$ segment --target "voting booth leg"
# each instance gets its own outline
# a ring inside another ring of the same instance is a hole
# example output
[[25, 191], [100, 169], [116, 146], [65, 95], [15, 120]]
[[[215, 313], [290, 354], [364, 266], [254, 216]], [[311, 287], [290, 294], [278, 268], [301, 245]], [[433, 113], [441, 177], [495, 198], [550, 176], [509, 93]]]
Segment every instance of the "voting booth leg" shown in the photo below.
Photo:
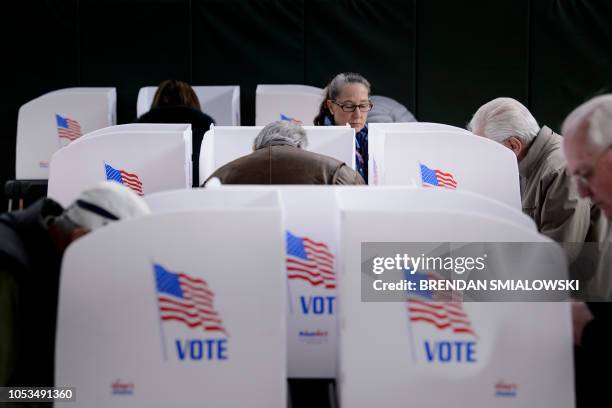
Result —
[[294, 408], [318, 407], [325, 408], [334, 408], [338, 406], [337, 401], [335, 384], [335, 380], [331, 379], [296, 379], [288, 378], [289, 390], [288, 395], [290, 396], [289, 407]]
[[23, 209], [39, 199], [47, 196], [47, 180], [10, 180], [5, 183], [4, 193], [8, 201], [8, 212], [13, 211], [14, 208], [13, 203], [17, 204], [17, 209]]

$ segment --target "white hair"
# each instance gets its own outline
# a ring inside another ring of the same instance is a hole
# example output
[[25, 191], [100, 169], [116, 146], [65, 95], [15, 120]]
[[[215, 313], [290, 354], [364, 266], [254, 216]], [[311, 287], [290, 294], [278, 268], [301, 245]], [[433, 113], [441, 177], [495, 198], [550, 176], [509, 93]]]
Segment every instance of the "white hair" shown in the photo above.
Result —
[[304, 149], [306, 148], [308, 144], [306, 132], [302, 126], [285, 121], [276, 121], [265, 126], [256, 137], [253, 143], [255, 150], [274, 145], [287, 145]]
[[[562, 128], [562, 133], [567, 140], [582, 136], [586, 136], [585, 141], [588, 147], [599, 150], [612, 145], [612, 94], [606, 94], [594, 98], [580, 105], [569, 114], [563, 123]], [[586, 132], [580, 132], [585, 127]]]
[[473, 116], [468, 126], [469, 130], [479, 135], [501, 143], [510, 137], [514, 136], [519, 138], [525, 145], [529, 145], [536, 136], [540, 130], [538, 123], [526, 107], [516, 100], [511, 98], [503, 97], [505, 98], [497, 98], [485, 104], [479, 108]]

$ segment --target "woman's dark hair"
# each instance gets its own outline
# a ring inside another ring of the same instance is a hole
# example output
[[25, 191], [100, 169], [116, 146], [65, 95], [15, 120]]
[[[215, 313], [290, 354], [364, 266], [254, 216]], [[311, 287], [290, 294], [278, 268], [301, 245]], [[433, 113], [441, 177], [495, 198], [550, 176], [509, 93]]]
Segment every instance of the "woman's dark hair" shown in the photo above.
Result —
[[159, 86], [155, 94], [151, 107], [152, 108], [171, 106], [186, 106], [194, 109], [201, 110], [200, 102], [196, 94], [190, 85], [182, 81], [176, 80], [164, 80]]
[[346, 73], [341, 73], [335, 76], [326, 87], [324, 91], [324, 97], [318, 114], [314, 119], [314, 125], [323, 125], [326, 116], [331, 116], [331, 113], [328, 108], [326, 102], [328, 100], [336, 100], [345, 85], [355, 83], [361, 84], [365, 86], [369, 96], [371, 88], [370, 83], [361, 75], [357, 73], [348, 72]]

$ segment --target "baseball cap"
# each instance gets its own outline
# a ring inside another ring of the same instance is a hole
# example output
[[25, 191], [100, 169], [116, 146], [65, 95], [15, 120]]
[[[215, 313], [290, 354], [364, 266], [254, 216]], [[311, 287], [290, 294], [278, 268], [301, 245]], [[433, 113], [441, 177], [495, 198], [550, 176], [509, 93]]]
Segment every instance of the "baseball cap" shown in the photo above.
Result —
[[79, 196], [66, 210], [65, 215], [74, 223], [89, 230], [93, 230], [109, 223], [123, 219], [131, 218], [149, 214], [150, 210], [146, 202], [130, 189], [116, 182], [110, 181], [104, 181], [94, 187], [84, 190]]

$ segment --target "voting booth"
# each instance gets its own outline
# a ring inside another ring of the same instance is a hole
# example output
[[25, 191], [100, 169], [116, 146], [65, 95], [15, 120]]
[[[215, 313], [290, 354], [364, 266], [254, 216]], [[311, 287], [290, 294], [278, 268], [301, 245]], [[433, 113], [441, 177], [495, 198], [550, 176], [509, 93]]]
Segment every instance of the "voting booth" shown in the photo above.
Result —
[[152, 192], [191, 187], [191, 128], [188, 124], [183, 130], [167, 131], [122, 131], [103, 133], [96, 136], [84, 137], [55, 153], [51, 161], [48, 196], [56, 200], [64, 206], [70, 204], [82, 190], [105, 180], [112, 180], [127, 186], [141, 196]]
[[257, 208], [268, 203], [277, 191], [281, 197], [287, 234], [287, 246], [286, 250], [288, 302], [287, 326], [288, 378], [337, 378], [337, 310], [336, 289], [337, 269], [342, 261], [337, 251], [339, 240], [339, 219], [336, 194], [341, 194], [343, 200], [386, 209], [396, 209], [399, 203], [409, 203], [412, 210], [448, 211], [454, 209], [473, 214], [481, 214], [535, 231], [535, 226], [529, 217], [501, 203], [475, 194], [452, 191], [430, 190], [405, 187], [383, 187], [373, 188], [346, 186], [279, 186], [272, 188], [268, 186], [223, 186], [215, 188], [161, 192], [144, 197], [153, 212], [216, 208]]
[[[280, 194], [285, 223], [286, 245], [285, 251], [286, 271], [285, 278], [287, 293], [287, 331], [288, 369], [287, 374], [289, 378], [336, 378], [337, 360], [336, 281], [338, 230], [338, 222], [335, 187], [329, 186], [285, 186], [274, 188], [266, 186], [221, 186], [223, 187], [155, 193], [144, 198], [154, 213], [184, 210], [222, 208], [259, 208]], [[310, 204], [317, 201], [316, 207]]]
[[376, 130], [369, 134], [369, 182], [373, 185], [407, 185], [431, 188], [443, 188], [477, 193], [500, 201], [517, 209], [521, 209], [518, 167], [516, 157], [511, 151], [500, 144], [484, 138], [453, 131], [390, 131]]
[[[234, 160], [252, 153], [253, 142], [256, 137], [263, 127], [258, 126], [252, 127], [228, 127], [214, 126], [205, 135], [202, 142], [199, 159], [200, 179], [201, 184], [220, 167]], [[345, 163], [355, 170], [355, 155], [354, 130], [347, 126], [303, 126], [307, 133], [308, 143], [306, 150], [332, 157]]]
[[21, 106], [18, 115], [16, 147], [16, 179], [48, 179], [49, 173], [49, 162], [54, 152], [89, 132], [116, 124], [116, 88], [68, 88], [47, 93]]
[[443, 212], [448, 211], [459, 211], [466, 213], [491, 217], [532, 231], [537, 233], [537, 227], [533, 219], [521, 211], [502, 202], [479, 194], [463, 191], [444, 189], [425, 189], [417, 187], [399, 186], [379, 186], [366, 188], [351, 186], [346, 186], [339, 190], [344, 202], [355, 202], [367, 208], [376, 208], [380, 210], [396, 211], [402, 204], [405, 210], [423, 211], [427, 210]]
[[[461, 209], [445, 210], [412, 209], [409, 202], [378, 197], [381, 205], [372, 200], [355, 200], [353, 194], [345, 195], [341, 189], [337, 193], [341, 221], [340, 244], [341, 263], [338, 288], [339, 328], [339, 386], [341, 406], [360, 407], [382, 406], [389, 407], [421, 406], [434, 407], [462, 406], [477, 407], [574, 406], [573, 350], [570, 303], [486, 302], [420, 302], [407, 296], [402, 301], [364, 301], [364, 266], [379, 255], [378, 250], [389, 243], [492, 242], [550, 243], [547, 249], [556, 261], [552, 270], [561, 279], [566, 279], [567, 271], [563, 251], [548, 239], [527, 228], [488, 215], [465, 212]], [[516, 270], [516, 279], [530, 271]]]
[[128, 124], [124, 124], [106, 127], [94, 131], [83, 135], [82, 138], [111, 133], [140, 132], [160, 132], [158, 131], [167, 132], [182, 132], [191, 130], [191, 124], [165, 124], [157, 123], [153, 124], [141, 123], [132, 123]]
[[189, 131], [192, 136], [191, 142], [192, 150], [190, 161], [192, 168], [192, 186], [197, 187], [200, 185], [199, 180], [199, 150], [203, 136], [200, 130], [194, 133], [190, 124], [182, 124], [142, 123], [133, 123], [103, 128], [85, 135], [83, 137], [97, 136], [103, 134], [121, 132], [126, 134], [134, 132], [148, 133], [151, 132], [180, 132]]
[[431, 132], [446, 132], [444, 133], [453, 132], [466, 134], [468, 135], [472, 135], [472, 133], [465, 129], [450, 125], [440, 123], [424, 122], [402, 122], [400, 123], [372, 123], [368, 124], [368, 133], [387, 132], [392, 131], [399, 132], [397, 131], [408, 132], [420, 132], [424, 131]]
[[284, 280], [284, 235], [279, 204], [277, 199], [268, 206], [255, 209], [199, 210], [155, 214], [110, 225], [95, 231], [71, 245], [64, 256], [60, 287], [56, 348], [55, 383], [69, 385], [77, 390], [76, 401], [55, 405], [59, 407], [190, 407], [213, 406], [285, 407], [287, 402], [286, 383], [286, 286]]
[[305, 125], [312, 125], [315, 117], [319, 112], [320, 105], [323, 99], [323, 89], [315, 87], [303, 85], [258, 85], [256, 89], [256, 126], [264, 126], [274, 121], [283, 120], [290, 121]]
[[[201, 106], [202, 111], [212, 117], [215, 121], [217, 125], [228, 126], [240, 126], [240, 86], [192, 86], [193, 89], [197, 96]], [[158, 87], [156, 86], [142, 87], [139, 91], [137, 101], [137, 116], [139, 117], [149, 111]]]
[[217, 188], [187, 189], [166, 191], [154, 193], [144, 197], [144, 199], [153, 213], [159, 213], [192, 210], [213, 209], [248, 209], [267, 208], [277, 206], [280, 201], [280, 196], [277, 188], [262, 186], [254, 186], [236, 187], [232, 186], [230, 187]]
[[388, 132], [404, 132], [409, 133], [420, 132], [433, 133], [431, 132], [454, 133], [458, 133], [472, 135], [469, 131], [461, 128], [446, 124], [426, 122], [412, 122], [408, 123], [368, 123], [368, 141], [369, 161], [368, 165], [369, 175], [369, 185], [381, 185], [380, 165], [379, 163], [384, 160], [384, 146], [385, 134]]

